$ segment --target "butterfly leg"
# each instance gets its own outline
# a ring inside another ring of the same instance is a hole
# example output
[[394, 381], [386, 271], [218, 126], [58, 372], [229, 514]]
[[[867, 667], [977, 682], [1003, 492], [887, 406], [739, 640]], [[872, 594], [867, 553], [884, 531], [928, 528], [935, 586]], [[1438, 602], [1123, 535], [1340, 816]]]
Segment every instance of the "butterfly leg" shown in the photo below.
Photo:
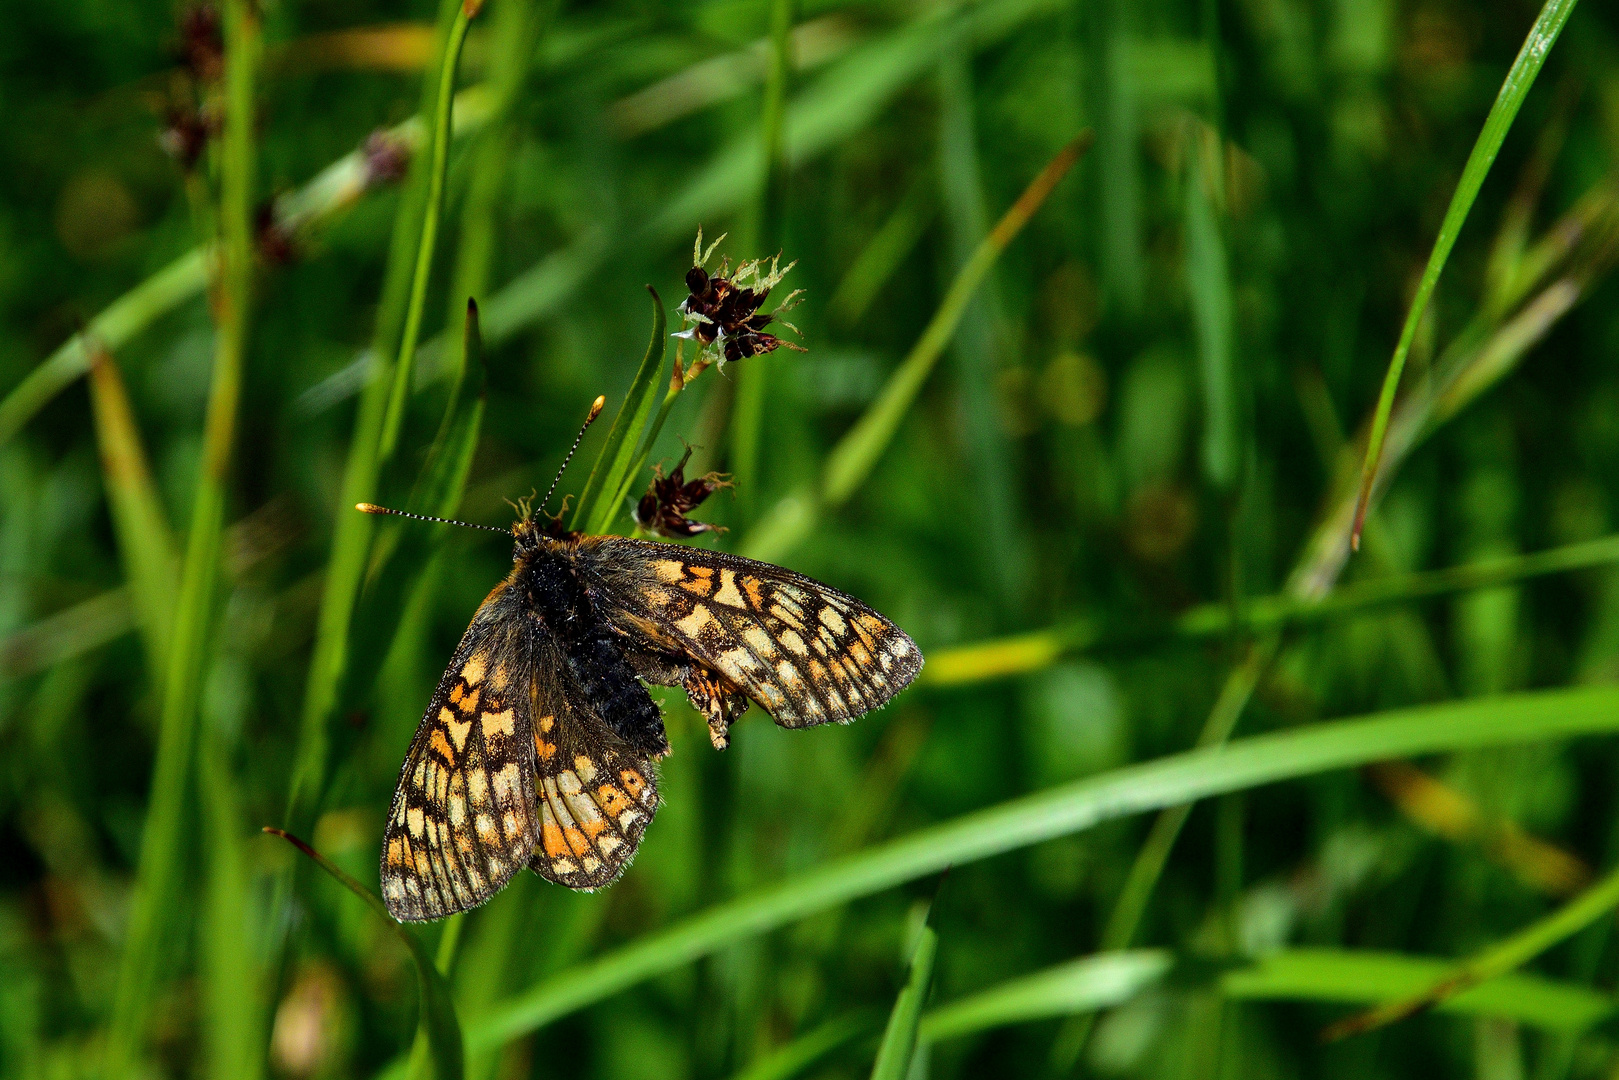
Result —
[[712, 670], [701, 666], [694, 666], [688, 679], [682, 684], [693, 707], [706, 718], [710, 732], [711, 741], [716, 750], [726, 749], [729, 740], [728, 731], [730, 724], [747, 710], [750, 700], [740, 688]]

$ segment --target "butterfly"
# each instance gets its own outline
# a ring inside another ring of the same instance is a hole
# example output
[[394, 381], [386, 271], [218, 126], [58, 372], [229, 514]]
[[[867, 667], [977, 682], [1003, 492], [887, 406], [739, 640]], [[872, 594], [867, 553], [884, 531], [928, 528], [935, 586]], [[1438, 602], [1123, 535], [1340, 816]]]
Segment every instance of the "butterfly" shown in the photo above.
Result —
[[[560, 885], [589, 891], [609, 884], [627, 869], [660, 803], [653, 762], [670, 751], [660, 712], [644, 684], [684, 688], [694, 708], [706, 718], [715, 748], [725, 748], [730, 724], [754, 702], [786, 729], [849, 721], [885, 703], [914, 679], [924, 661], [915, 643], [892, 622], [851, 596], [779, 566], [716, 551], [613, 535], [589, 536], [566, 529], [539, 508], [513, 524], [513, 569], [484, 599], [459, 644], [410, 744], [388, 816], [381, 860], [381, 891], [390, 912], [401, 921], [432, 920], [487, 902], [524, 866]], [[361, 503], [362, 511], [399, 513]]]

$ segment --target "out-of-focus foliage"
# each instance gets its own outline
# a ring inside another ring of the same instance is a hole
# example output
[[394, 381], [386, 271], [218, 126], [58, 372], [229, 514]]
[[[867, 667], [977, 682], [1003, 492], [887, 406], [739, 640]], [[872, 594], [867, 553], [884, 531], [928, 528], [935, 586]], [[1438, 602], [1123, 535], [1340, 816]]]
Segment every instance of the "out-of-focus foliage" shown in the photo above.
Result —
[[[1619, 861], [1619, 539], [1619, 22], [1610, 4], [1577, 7], [1522, 103], [1413, 337], [1362, 552], [1346, 549], [1367, 420], [1463, 167], [1540, 7], [1510, 0], [715, 0], [678, 4], [487, 0], [448, 79], [457, 90], [437, 236], [423, 245], [439, 90], [458, 2], [163, 5], [71, 0], [13, 7], [0, 53], [0, 915], [0, 1076], [426, 1077], [463, 1041], [469, 1078], [870, 1076], [891, 1013], [884, 1068], [919, 1076], [1589, 1077], [1616, 1068], [1612, 865]], [[629, 874], [605, 892], [575, 895], [526, 874], [485, 907], [437, 926], [397, 930], [262, 826], [288, 827], [361, 885], [374, 887], [381, 823], [410, 734], [472, 610], [506, 568], [509, 545], [486, 534], [355, 515], [360, 499], [504, 527], [514, 500], [547, 486], [591, 400], [609, 398], [559, 491], [579, 495], [640, 372], [599, 488], [648, 451], [621, 504], [585, 508], [622, 531], [656, 464], [735, 474], [695, 515], [727, 527], [695, 541], [768, 556], [861, 597], [910, 631], [930, 661], [913, 690], [847, 728], [782, 731], [754, 710], [719, 755], [683, 696], [660, 693], [675, 752], [661, 764], [662, 807]], [[801, 345], [707, 369], [676, 394], [693, 342], [648, 350], [648, 284], [678, 304], [698, 227], [732, 262], [784, 252]], [[1432, 994], [1439, 1008], [1335, 1043], [1317, 1036], [1354, 1011]]]

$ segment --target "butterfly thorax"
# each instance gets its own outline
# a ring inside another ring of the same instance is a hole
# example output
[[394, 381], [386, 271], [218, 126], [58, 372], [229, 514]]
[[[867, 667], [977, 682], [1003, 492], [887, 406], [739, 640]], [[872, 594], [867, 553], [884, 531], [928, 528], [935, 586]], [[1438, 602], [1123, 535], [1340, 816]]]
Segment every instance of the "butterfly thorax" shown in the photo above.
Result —
[[585, 555], [577, 532], [554, 538], [537, 531], [517, 531], [512, 582], [526, 609], [560, 644], [587, 706], [592, 708], [627, 744], [644, 753], [659, 757], [669, 751], [660, 711], [640, 682], [624, 653], [620, 634], [595, 610], [580, 573], [579, 560]]

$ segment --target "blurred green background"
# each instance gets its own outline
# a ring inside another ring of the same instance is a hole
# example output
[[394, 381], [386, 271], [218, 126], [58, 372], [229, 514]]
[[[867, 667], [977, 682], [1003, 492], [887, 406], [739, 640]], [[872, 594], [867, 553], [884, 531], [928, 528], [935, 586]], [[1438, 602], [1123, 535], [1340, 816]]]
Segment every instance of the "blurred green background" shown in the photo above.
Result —
[[[1613, 933], [1619, 831], [1619, 547], [1619, 23], [1612, 5], [1512, 0], [601, 0], [488, 0], [449, 73], [459, 91], [439, 213], [429, 147], [458, 4], [269, 0], [207, 8], [73, 0], [14, 6], [0, 48], [0, 990], [0, 1076], [304, 1077], [456, 1075], [448, 1010], [422, 1009], [417, 956], [437, 958], [473, 1077], [842, 1077], [887, 1076], [1595, 1078], [1619, 1069], [1619, 942]], [[862, 598], [906, 628], [929, 659], [916, 687], [853, 726], [785, 732], [754, 710], [719, 755], [682, 696], [661, 693], [674, 752], [660, 767], [664, 803], [629, 874], [601, 894], [572, 894], [525, 874], [484, 908], [405, 938], [263, 825], [289, 828], [369, 888], [399, 760], [456, 640], [510, 555], [487, 533], [379, 526], [345, 508], [361, 498], [505, 526], [511, 500], [546, 487], [592, 397], [610, 400], [560, 490], [580, 493], [632, 382], [655, 410], [670, 382], [643, 284], [677, 305], [698, 226], [732, 261], [784, 252], [803, 346], [706, 372], [675, 398], [647, 459], [735, 476], [697, 515], [729, 528], [698, 541], [788, 565]], [[1363, 547], [1350, 557], [1347, 533], [1369, 416], [1443, 219], [1504, 79], [1518, 114], [1488, 172], [1414, 335]], [[1361, 1009], [1420, 994], [1457, 973], [1433, 1011], [1333, 1042], [1321, 1030]], [[467, 296], [480, 303], [484, 363], [461, 348]]]

